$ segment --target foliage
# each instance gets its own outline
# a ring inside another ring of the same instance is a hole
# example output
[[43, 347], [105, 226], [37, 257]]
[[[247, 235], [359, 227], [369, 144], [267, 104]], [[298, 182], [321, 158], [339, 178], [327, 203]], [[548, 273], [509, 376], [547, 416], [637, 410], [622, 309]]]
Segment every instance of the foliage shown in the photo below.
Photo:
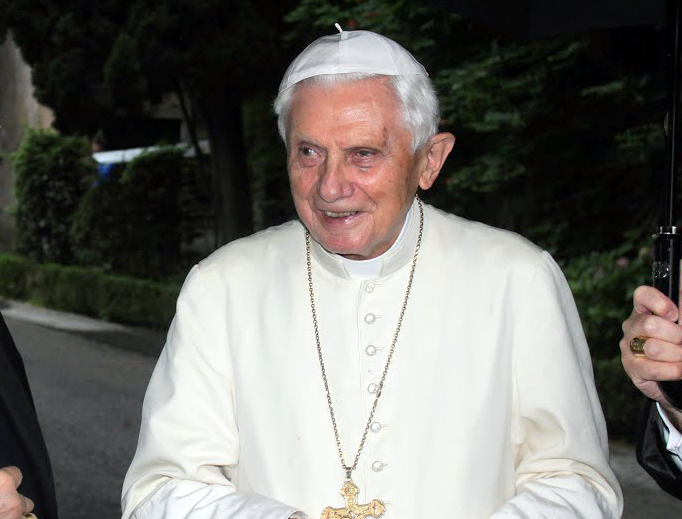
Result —
[[192, 162], [184, 159], [182, 150], [174, 148], [163, 148], [139, 156], [109, 177], [99, 179], [89, 190], [80, 202], [73, 229], [74, 240], [77, 245], [77, 258], [80, 265], [96, 265], [105, 270], [154, 279], [162, 279], [174, 274], [180, 267], [183, 210], [181, 197], [184, 182], [197, 176]]
[[111, 48], [113, 39], [118, 33], [124, 20], [128, 0], [102, 0], [94, 3], [84, 0], [4, 0], [8, 27], [24, 58], [32, 68], [32, 78], [37, 98], [55, 111], [57, 128], [66, 133], [83, 133], [92, 135], [100, 125], [115, 113], [115, 105], [102, 81], [102, 65], [105, 61]]
[[175, 311], [175, 304], [180, 288], [179, 284], [165, 284], [132, 278], [101, 273], [87, 268], [49, 264], [40, 264], [24, 257], [7, 254], [0, 254], [0, 296], [28, 300], [35, 304], [121, 323], [148, 327], [160, 330], [167, 330]]
[[[461, 46], [454, 46], [445, 52], [434, 53], [440, 43], [448, 39], [461, 41], [460, 34], [467, 33], [459, 16], [431, 6], [409, 0], [388, 1], [384, 0], [367, 0], [363, 1], [347, 0], [331, 3], [324, 0], [301, 0], [296, 7], [285, 17], [292, 27], [287, 36], [287, 40], [309, 43], [315, 37], [336, 32], [333, 25], [338, 22], [343, 29], [348, 30], [362, 29], [375, 31], [392, 39], [408, 48], [427, 69], [432, 70], [437, 61], [443, 60], [447, 63], [453, 62], [462, 51]], [[311, 27], [317, 32], [311, 35]]]
[[7, 18], [6, 20], [7, 4], [8, 0], [0, 0], [0, 44], [3, 42], [6, 36], [7, 28]]
[[583, 326], [593, 358], [608, 359], [618, 352], [618, 342], [622, 336], [621, 323], [627, 316], [631, 307], [632, 295], [635, 287], [644, 284], [650, 284], [650, 267], [652, 260], [650, 248], [625, 244], [617, 249], [602, 253], [593, 253], [570, 260], [565, 267], [564, 271], [579, 309]]
[[[405, 45], [428, 68], [441, 93], [445, 128], [459, 136], [455, 152], [441, 175], [440, 188], [424, 195], [427, 200], [464, 216], [521, 232], [562, 258], [616, 247], [627, 229], [651, 223], [654, 204], [640, 194], [649, 188], [662, 163], [662, 34], [653, 29], [622, 29], [519, 46], [448, 11], [409, 0], [339, 0], [290, 0], [276, 3], [253, 0], [245, 2], [166, 0], [103, 0], [97, 3], [38, 0], [0, 0], [7, 4], [6, 17], [23, 54], [33, 68], [38, 98], [55, 110], [58, 127], [91, 135], [115, 115], [138, 114], [169, 93], [177, 96], [191, 130], [202, 119], [211, 138], [214, 209], [224, 240], [252, 230], [250, 188], [255, 186], [259, 229], [289, 214], [277, 206], [282, 193], [280, 176], [263, 175], [263, 163], [272, 164], [273, 147], [259, 155], [243, 150], [243, 141], [253, 142], [253, 136], [271, 134], [273, 121], [267, 117], [252, 117], [250, 105], [265, 109], [288, 60], [315, 36], [332, 32], [335, 21], [347, 29], [361, 28], [379, 31]], [[284, 18], [289, 28], [281, 45]], [[618, 205], [603, 202], [617, 198]]]
[[269, 100], [262, 98], [253, 98], [245, 103], [244, 113], [245, 129], [245, 141], [251, 172], [251, 191], [253, 195], [254, 213], [254, 230], [260, 230], [269, 226], [278, 224], [297, 217], [291, 198], [287, 172], [286, 157], [286, 150], [279, 136], [272, 114]]
[[595, 383], [606, 421], [609, 437], [634, 441], [635, 425], [644, 403], [645, 399], [632, 383], [624, 371], [619, 356], [606, 359], [597, 359], [593, 362]]
[[130, 253], [125, 244], [132, 229], [128, 222], [124, 190], [120, 182], [120, 168], [114, 168], [107, 179], [92, 180], [91, 186], [81, 199], [77, 210], [74, 216], [74, 222], [71, 231], [74, 245], [75, 261], [78, 265], [96, 267], [104, 271], [117, 271], [120, 264], [125, 256]]
[[27, 299], [29, 294], [28, 281], [30, 277], [30, 273], [36, 268], [36, 263], [24, 257], [5, 253], [0, 253], [0, 294], [6, 297], [16, 299]]
[[7, 3], [7, 21], [24, 57], [32, 68], [37, 98], [55, 111], [57, 127], [64, 131], [94, 134], [99, 128], [113, 128], [121, 116], [143, 116], [150, 103], [157, 103], [169, 94], [178, 100], [194, 144], [198, 144], [198, 122], [202, 122], [211, 144], [213, 177], [212, 198], [222, 242], [248, 233], [252, 230], [251, 201], [241, 113], [243, 101], [252, 97], [272, 95], [289, 57], [279, 38], [284, 13], [294, 6], [293, 0], [283, 2], [203, 0], [104, 0], [94, 3], [83, 0], [0, 0]]
[[83, 139], [62, 136], [53, 131], [30, 130], [14, 158], [16, 199], [17, 204], [15, 213], [18, 251], [36, 260], [69, 263], [73, 255], [70, 232], [73, 215], [87, 186], [87, 179], [92, 177], [94, 168], [87, 144]]
[[182, 168], [186, 163], [183, 159], [182, 151], [177, 149], [165, 149], [144, 154], [131, 161], [124, 170], [121, 181], [126, 193], [126, 209], [131, 228], [129, 250], [136, 251], [139, 264], [132, 272], [139, 268], [141, 272], [150, 273], [153, 269], [165, 274], [165, 264], [176, 265], [180, 254], [180, 191], [183, 174]]
[[448, 126], [456, 129], [462, 145], [444, 174], [450, 206], [470, 217], [521, 232], [563, 259], [618, 247], [629, 229], [653, 228], [653, 196], [642, 196], [642, 191], [653, 193], [652, 180], [663, 165], [663, 136], [657, 121], [662, 119], [663, 91], [657, 77], [661, 53], [660, 35], [652, 29], [612, 30], [573, 40], [564, 39], [526, 45], [504, 44], [472, 57], [459, 66], [438, 71], [436, 81], [442, 91], [444, 113]]

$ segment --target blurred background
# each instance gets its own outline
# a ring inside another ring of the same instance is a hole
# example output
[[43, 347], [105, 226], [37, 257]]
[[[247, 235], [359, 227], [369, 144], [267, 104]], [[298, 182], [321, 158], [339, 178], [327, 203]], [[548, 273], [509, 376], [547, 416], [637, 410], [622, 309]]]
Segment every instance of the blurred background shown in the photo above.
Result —
[[[444, 9], [410, 1], [358, 0], [286, 0], [282, 2], [206, 0], [0, 0], [0, 219], [0, 297], [159, 332], [169, 325], [182, 279], [193, 264], [224, 243], [295, 217], [288, 189], [284, 153], [271, 107], [281, 77], [291, 59], [316, 37], [335, 32], [334, 28], [375, 30], [405, 45], [428, 70], [438, 89], [443, 111], [441, 128], [457, 135], [457, 144], [434, 189], [424, 194], [425, 200], [451, 212], [521, 233], [552, 253], [561, 264], [574, 291], [593, 356], [595, 377], [613, 442], [630, 442], [642, 400], [622, 372], [619, 356], [620, 323], [629, 311], [633, 288], [649, 279], [652, 232], [657, 223], [654, 180], [665, 164], [663, 130], [666, 84], [664, 55], [665, 32], [659, 27], [622, 28], [520, 44]], [[150, 367], [140, 367], [128, 427], [132, 439], [119, 463], [123, 472], [132, 454], [141, 398]], [[38, 400], [39, 408], [56, 406], [49, 386]], [[19, 331], [24, 343], [40, 349], [35, 332]], [[26, 351], [30, 379], [33, 353]], [[115, 361], [101, 372], [121, 369]], [[50, 366], [49, 356], [34, 363]]]

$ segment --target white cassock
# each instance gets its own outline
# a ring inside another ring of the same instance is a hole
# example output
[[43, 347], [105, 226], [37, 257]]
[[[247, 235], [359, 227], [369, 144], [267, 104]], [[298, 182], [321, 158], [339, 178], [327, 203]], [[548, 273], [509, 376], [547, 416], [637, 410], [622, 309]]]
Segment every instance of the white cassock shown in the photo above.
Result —
[[[549, 255], [517, 235], [471, 222], [425, 205], [423, 241], [404, 322], [373, 423], [353, 478], [360, 489], [360, 504], [376, 498], [387, 503], [384, 519], [565, 519], [620, 518], [623, 496], [609, 464], [604, 420], [594, 386], [590, 358], [572, 295], [559, 268]], [[177, 312], [145, 397], [139, 445], [123, 487], [123, 518], [284, 519], [299, 509], [314, 519], [327, 506], [342, 507], [340, 491], [345, 475], [341, 467], [321, 375], [311, 317], [306, 268], [304, 229], [299, 222], [290, 222], [227, 245], [196, 266], [188, 276], [178, 300]], [[398, 243], [385, 254], [379, 278], [352, 279], [339, 258], [312, 244], [312, 267], [322, 348], [345, 459], [352, 463], [375, 396], [372, 392], [381, 377], [405, 293], [420, 221], [415, 205]]]

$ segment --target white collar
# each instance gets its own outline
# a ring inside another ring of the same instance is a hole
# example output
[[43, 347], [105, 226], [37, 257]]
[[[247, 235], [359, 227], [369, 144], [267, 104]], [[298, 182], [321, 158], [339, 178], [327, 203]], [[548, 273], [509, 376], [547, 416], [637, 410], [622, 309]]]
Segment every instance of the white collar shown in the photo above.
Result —
[[415, 213], [418, 209], [416, 198], [406, 216], [404, 224], [398, 237], [394, 243], [386, 252], [375, 258], [368, 260], [350, 260], [339, 255], [330, 253], [315, 241], [311, 239], [311, 256], [328, 271], [335, 276], [347, 279], [370, 279], [389, 275], [399, 270], [410, 262], [414, 255], [414, 249], [418, 235], [419, 227], [419, 218], [415, 217]]

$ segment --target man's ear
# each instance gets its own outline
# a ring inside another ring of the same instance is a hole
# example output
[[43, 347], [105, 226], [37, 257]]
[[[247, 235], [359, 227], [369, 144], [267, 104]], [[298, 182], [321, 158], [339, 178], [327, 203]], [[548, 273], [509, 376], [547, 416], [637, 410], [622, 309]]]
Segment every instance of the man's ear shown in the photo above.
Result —
[[443, 132], [435, 135], [430, 138], [425, 145], [422, 151], [425, 155], [425, 163], [419, 179], [419, 187], [424, 190], [429, 189], [433, 184], [437, 178], [446, 159], [452, 150], [456, 139], [453, 134], [447, 132]]

